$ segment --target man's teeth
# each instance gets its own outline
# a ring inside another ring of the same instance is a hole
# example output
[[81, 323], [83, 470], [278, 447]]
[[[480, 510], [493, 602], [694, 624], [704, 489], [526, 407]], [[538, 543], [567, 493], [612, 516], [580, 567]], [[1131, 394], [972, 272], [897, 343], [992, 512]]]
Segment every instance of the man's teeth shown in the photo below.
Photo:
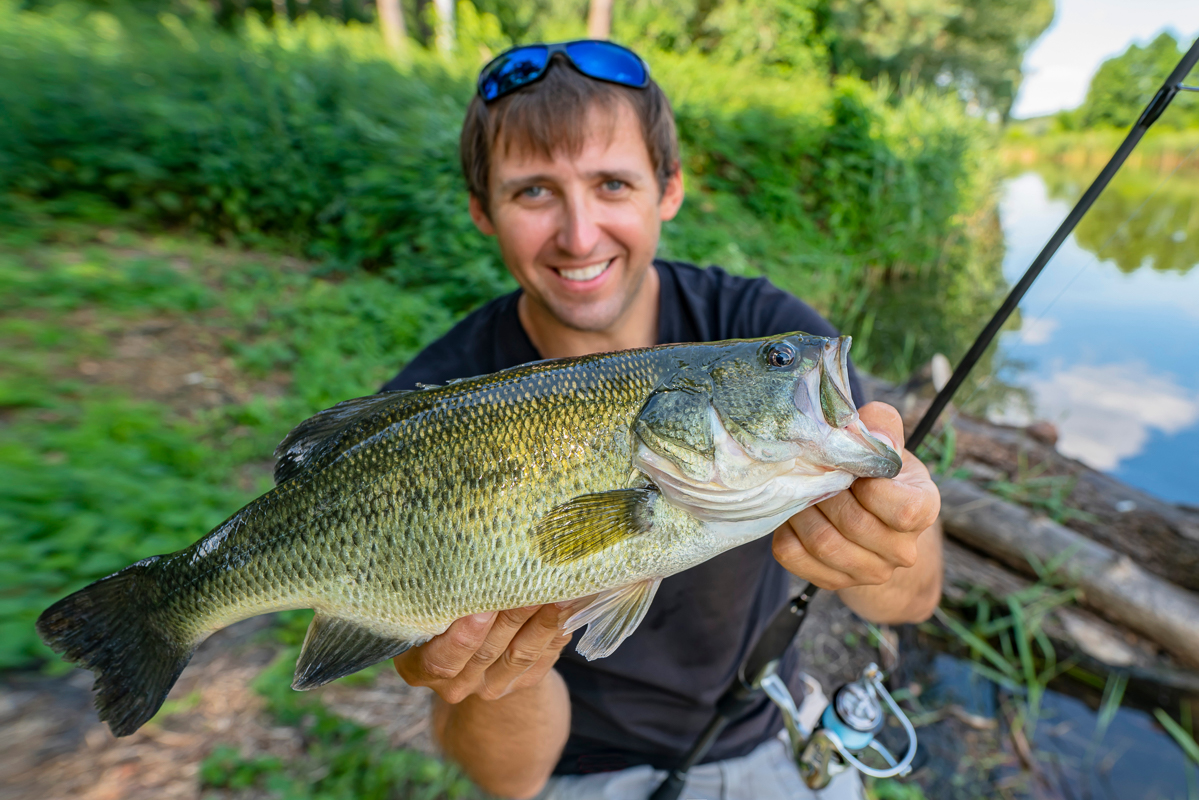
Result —
[[597, 277], [605, 271], [612, 262], [611, 258], [610, 260], [590, 266], [577, 269], [559, 269], [558, 272], [564, 278], [571, 281], [581, 282], [590, 280]]

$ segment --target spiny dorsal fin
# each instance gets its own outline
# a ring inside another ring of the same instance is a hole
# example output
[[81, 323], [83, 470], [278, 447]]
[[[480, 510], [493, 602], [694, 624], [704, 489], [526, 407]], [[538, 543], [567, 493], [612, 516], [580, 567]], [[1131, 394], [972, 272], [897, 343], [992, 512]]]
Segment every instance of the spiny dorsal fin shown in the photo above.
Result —
[[317, 687], [360, 670], [401, 653], [422, 642], [397, 639], [378, 634], [353, 621], [325, 615], [318, 612], [309, 626], [296, 667], [292, 688], [301, 691]]
[[589, 627], [575, 649], [590, 661], [610, 655], [640, 624], [649, 608], [661, 582], [661, 577], [644, 581], [600, 593], [594, 602], [571, 617], [566, 624], [566, 630], [573, 631], [585, 624]]
[[651, 529], [651, 507], [658, 494], [654, 489], [632, 488], [579, 496], [554, 508], [538, 521], [531, 533], [540, 556], [549, 564], [565, 564], [599, 551], [629, 537], [639, 535]]
[[277, 485], [311, 467], [343, 452], [364, 437], [345, 435], [356, 429], [361, 431], [371, 427], [367, 423], [382, 409], [395, 404], [399, 398], [413, 393], [409, 390], [400, 390], [347, 400], [317, 414], [296, 426], [277, 447], [274, 454], [278, 460], [273, 474]]

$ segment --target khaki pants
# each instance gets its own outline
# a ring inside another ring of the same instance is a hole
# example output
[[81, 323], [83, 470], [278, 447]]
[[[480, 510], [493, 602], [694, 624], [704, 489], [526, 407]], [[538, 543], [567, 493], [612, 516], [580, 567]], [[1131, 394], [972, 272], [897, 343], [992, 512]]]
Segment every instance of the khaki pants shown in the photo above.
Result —
[[[818, 793], [808, 789], [801, 779], [784, 739], [768, 740], [746, 756], [697, 766], [691, 769], [680, 800], [862, 800], [863, 791], [859, 773], [851, 769], [835, 777], [827, 788]], [[645, 765], [615, 772], [552, 778], [535, 800], [645, 800], [667, 776], [665, 772]], [[811, 728], [828, 702], [818, 684], [808, 679], [809, 690], [799, 708], [801, 720]]]

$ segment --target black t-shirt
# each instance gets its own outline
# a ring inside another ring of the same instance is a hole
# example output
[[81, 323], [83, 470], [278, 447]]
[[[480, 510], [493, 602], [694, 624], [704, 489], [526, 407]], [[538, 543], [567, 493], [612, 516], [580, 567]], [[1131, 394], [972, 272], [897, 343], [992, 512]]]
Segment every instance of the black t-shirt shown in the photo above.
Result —
[[[554, 774], [609, 771], [647, 763], [661, 769], [674, 768], [710, 719], [717, 699], [735, 678], [736, 670], [765, 625], [789, 598], [790, 577], [771, 555], [771, 537], [765, 536], [664, 580], [642, 624], [611, 656], [589, 663], [567, 645], [556, 667], [568, 686], [571, 699], [571, 734]], [[770, 284], [765, 278], [749, 279], [731, 275], [714, 266], [704, 270], [688, 264], [655, 260], [660, 282], [658, 344], [758, 337], [796, 331], [834, 337], [836, 330], [809, 306]], [[490, 373], [541, 358], [518, 320], [518, 291], [492, 301], [461, 320], [450, 332], [420, 353], [385, 389], [411, 389], [418, 383], [439, 384], [451, 379]], [[743, 756], [782, 729], [781, 715], [766, 697], [726, 728], [704, 760], [711, 761]], [[780, 671], [797, 698], [801, 697], [794, 647], [783, 660]], [[862, 402], [862, 389], [851, 367], [850, 382], [854, 398]]]

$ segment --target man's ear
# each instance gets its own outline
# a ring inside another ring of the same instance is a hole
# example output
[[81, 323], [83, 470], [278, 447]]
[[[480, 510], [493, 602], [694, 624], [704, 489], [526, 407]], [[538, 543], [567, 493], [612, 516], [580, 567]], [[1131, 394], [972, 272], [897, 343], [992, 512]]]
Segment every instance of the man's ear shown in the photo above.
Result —
[[680, 209], [684, 199], [684, 186], [681, 165], [676, 162], [673, 173], [666, 181], [659, 204], [661, 221], [667, 221], [673, 219]]
[[488, 236], [495, 236], [495, 228], [480, 200], [472, 193], [469, 198], [469, 212], [472, 220], [480, 232]]

